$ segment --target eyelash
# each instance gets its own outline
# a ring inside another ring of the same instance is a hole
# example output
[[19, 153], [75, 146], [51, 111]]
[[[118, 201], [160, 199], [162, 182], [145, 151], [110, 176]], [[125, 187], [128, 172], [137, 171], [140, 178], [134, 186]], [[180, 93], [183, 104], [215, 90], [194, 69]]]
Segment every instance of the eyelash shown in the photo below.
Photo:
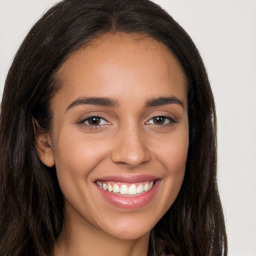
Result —
[[[166, 127], [171, 126], [175, 123], [177, 123], [177, 119], [176, 121], [175, 119], [168, 116], [155, 116], [153, 117], [146, 122], [149, 125], [156, 125], [162, 127]], [[164, 122], [159, 124], [153, 123], [151, 122], [154, 121], [152, 122], [157, 121], [158, 121], [158, 120], [162, 122], [162, 121]]]
[[[155, 116], [151, 118], [147, 121], [146, 122], [147, 125], [156, 125], [159, 127], [167, 127], [171, 126], [176, 123], [178, 121], [173, 118], [167, 116], [163, 116], [159, 115], [160, 116]], [[91, 116], [84, 119], [79, 122], [79, 124], [87, 125], [86, 126], [91, 128], [92, 129], [96, 129], [100, 128], [105, 125], [110, 124], [107, 120], [102, 117], [98, 116]], [[164, 123], [156, 124], [158, 123], [154, 123], [154, 121], [159, 121]], [[90, 121], [95, 122], [97, 123], [92, 124], [92, 122], [90, 125]], [[97, 122], [100, 121], [99, 125]], [[101, 123], [104, 122], [103, 124]]]
[[[89, 116], [91, 117], [87, 117], [87, 118], [80, 121], [79, 124], [83, 124], [93, 129], [96, 129], [104, 125], [105, 125], [110, 123], [105, 119], [103, 117], [97, 116]], [[94, 122], [100, 121], [100, 124], [95, 123], [93, 124], [88, 123], [91, 121]], [[105, 123], [101, 124], [102, 120]]]

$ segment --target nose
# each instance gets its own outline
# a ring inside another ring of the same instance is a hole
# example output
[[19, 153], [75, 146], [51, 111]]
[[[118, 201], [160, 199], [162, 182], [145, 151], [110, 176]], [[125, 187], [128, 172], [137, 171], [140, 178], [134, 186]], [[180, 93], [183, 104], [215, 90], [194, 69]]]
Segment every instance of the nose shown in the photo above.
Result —
[[136, 128], [129, 127], [129, 128], [118, 132], [115, 139], [113, 144], [114, 148], [112, 152], [112, 161], [116, 163], [123, 164], [129, 167], [130, 168], [134, 168], [140, 165], [149, 161], [150, 161], [151, 157], [149, 148], [143, 137], [141, 132]]

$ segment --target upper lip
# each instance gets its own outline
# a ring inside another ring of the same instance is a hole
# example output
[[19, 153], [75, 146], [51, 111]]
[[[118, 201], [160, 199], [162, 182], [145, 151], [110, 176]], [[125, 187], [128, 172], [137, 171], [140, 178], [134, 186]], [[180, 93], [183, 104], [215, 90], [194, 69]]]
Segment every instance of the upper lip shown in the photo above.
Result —
[[110, 181], [124, 183], [135, 183], [151, 181], [155, 181], [161, 179], [159, 178], [154, 176], [148, 175], [113, 175], [111, 176], [105, 176], [96, 180], [95, 182], [98, 181], [104, 182]]

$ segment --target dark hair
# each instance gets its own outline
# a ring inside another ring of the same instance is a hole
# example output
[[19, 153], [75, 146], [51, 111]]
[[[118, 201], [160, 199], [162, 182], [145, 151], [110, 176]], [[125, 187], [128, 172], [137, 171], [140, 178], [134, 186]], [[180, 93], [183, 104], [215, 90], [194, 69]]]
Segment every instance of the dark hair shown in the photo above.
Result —
[[42, 256], [51, 255], [55, 241], [61, 231], [63, 222], [63, 200], [56, 176], [55, 167], [49, 168], [42, 164], [37, 155], [35, 147], [35, 130], [32, 119], [36, 119], [42, 128], [49, 129], [51, 122], [51, 112], [49, 106], [49, 102], [60, 86], [55, 76], [56, 72], [61, 65], [71, 54], [90, 41], [105, 33], [123, 32], [128, 33], [140, 33], [150, 36], [166, 45], [179, 61], [182, 66], [188, 82], [189, 148], [185, 176], [181, 190], [175, 202], [151, 232], [149, 250], [148, 255], [172, 254], [176, 256], [183, 255], [197, 256], [202, 255], [212, 256], [227, 255], [227, 241], [223, 215], [216, 182], [216, 119], [214, 102], [206, 71], [197, 49], [189, 36], [166, 12], [157, 5], [147, 0], [65, 0], [52, 7], [36, 24], [28, 34], [16, 55], [7, 77], [1, 106], [0, 129], [0, 256], [16, 256], [25, 255]]

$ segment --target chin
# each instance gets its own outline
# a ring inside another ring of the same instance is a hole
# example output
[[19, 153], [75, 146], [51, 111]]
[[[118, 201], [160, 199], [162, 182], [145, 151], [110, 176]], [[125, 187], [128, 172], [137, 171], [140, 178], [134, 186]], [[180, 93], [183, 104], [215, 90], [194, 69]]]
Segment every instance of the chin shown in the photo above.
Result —
[[154, 219], [147, 218], [147, 216], [141, 218], [137, 218], [131, 214], [131, 217], [125, 218], [126, 217], [120, 218], [120, 221], [115, 220], [109, 225], [108, 223], [102, 227], [105, 232], [106, 233], [116, 238], [123, 240], [136, 240], [142, 238], [146, 236], [148, 237], [150, 233], [150, 232], [156, 224], [157, 221]]

